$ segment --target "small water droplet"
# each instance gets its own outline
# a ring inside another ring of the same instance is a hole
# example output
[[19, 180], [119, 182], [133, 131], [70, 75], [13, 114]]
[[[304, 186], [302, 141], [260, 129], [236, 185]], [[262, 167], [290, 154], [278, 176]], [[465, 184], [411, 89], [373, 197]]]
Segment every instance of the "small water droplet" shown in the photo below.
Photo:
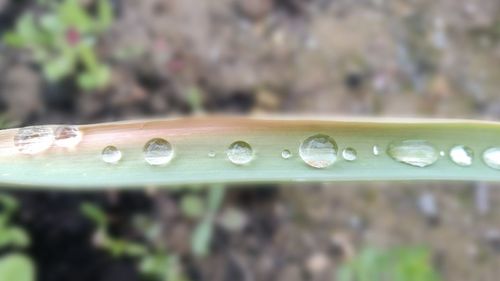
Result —
[[472, 149], [466, 146], [461, 145], [457, 145], [450, 150], [449, 154], [452, 161], [458, 165], [463, 166], [470, 166], [472, 163], [474, 157], [474, 153]]
[[347, 147], [349, 148], [345, 148], [342, 153], [343, 158], [347, 161], [355, 161], [357, 158], [357, 153], [355, 149], [353, 148]]
[[121, 159], [122, 158], [122, 154], [120, 150], [114, 146], [108, 146], [104, 148], [102, 152], [101, 157], [103, 161], [110, 164], [114, 164], [118, 163]]
[[49, 127], [43, 126], [32, 126], [30, 127], [20, 128], [16, 134], [14, 138], [14, 144], [21, 153], [33, 155], [41, 152], [51, 147], [54, 141], [54, 136], [53, 129]]
[[213, 158], [216, 156], [216, 152], [214, 151], [209, 151], [208, 153], [208, 157]]
[[373, 153], [373, 155], [377, 156], [380, 155], [380, 149], [378, 145], [374, 145], [372, 149]]
[[333, 164], [337, 160], [337, 156], [338, 148], [336, 142], [330, 137], [326, 135], [321, 134], [317, 134], [308, 138], [302, 142], [299, 151], [300, 156], [305, 163], [315, 168], [325, 168]]
[[500, 147], [494, 147], [487, 149], [483, 154], [483, 161], [490, 167], [494, 169], [500, 169]]
[[436, 162], [438, 158], [438, 153], [435, 148], [431, 144], [426, 141], [420, 140], [406, 140], [404, 141], [394, 142], [389, 145], [387, 152], [391, 157], [397, 161], [414, 166], [421, 167], [425, 167], [430, 165]]
[[75, 126], [66, 125], [64, 126], [59, 126], [55, 131], [55, 145], [56, 145], [60, 147], [70, 148], [74, 147], [79, 144], [82, 138], [82, 134], [79, 129], [79, 128]]
[[170, 143], [164, 139], [159, 138], [155, 138], [147, 142], [143, 148], [144, 158], [147, 163], [151, 165], [164, 165], [170, 162], [174, 155], [174, 151]]
[[233, 163], [239, 165], [247, 164], [251, 162], [253, 158], [253, 151], [250, 145], [247, 143], [243, 141], [236, 141], [230, 145], [226, 153], [229, 160]]
[[283, 159], [287, 159], [291, 158], [292, 154], [290, 151], [291, 150], [286, 149], [282, 151], [281, 155]]
[[445, 152], [444, 151], [440, 151], [440, 153], [439, 153], [441, 157], [444, 157], [445, 156]]

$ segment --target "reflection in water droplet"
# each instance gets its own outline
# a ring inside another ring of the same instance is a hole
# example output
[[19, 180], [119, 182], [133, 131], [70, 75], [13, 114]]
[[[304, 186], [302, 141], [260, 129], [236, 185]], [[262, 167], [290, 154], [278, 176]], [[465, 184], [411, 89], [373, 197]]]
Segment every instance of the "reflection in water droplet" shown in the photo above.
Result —
[[147, 142], [143, 148], [144, 158], [147, 163], [151, 165], [162, 165], [166, 164], [172, 160], [174, 153], [172, 146], [169, 142], [164, 139], [159, 138], [155, 138]]
[[378, 145], [374, 145], [372, 149], [374, 155], [376, 156], [380, 155], [380, 149]]
[[389, 145], [387, 152], [392, 158], [400, 162], [419, 167], [425, 167], [430, 165], [436, 162], [438, 158], [438, 153], [432, 145], [426, 141], [420, 140], [406, 140], [404, 141], [394, 142]]
[[79, 144], [82, 138], [82, 134], [79, 129], [75, 126], [66, 125], [64, 126], [59, 126], [55, 131], [55, 145], [56, 145], [60, 147], [70, 148], [74, 147]]
[[102, 152], [101, 157], [103, 161], [110, 164], [114, 164], [118, 163], [121, 159], [122, 158], [122, 154], [121, 151], [114, 146], [108, 146], [104, 148]]
[[357, 159], [357, 154], [356, 149], [348, 147], [350, 148], [345, 148], [342, 153], [343, 158], [347, 161], [353, 161]]
[[321, 134], [317, 134], [308, 138], [302, 142], [299, 151], [300, 156], [304, 162], [311, 166], [315, 168], [325, 168], [333, 164], [337, 160], [337, 156], [338, 148], [336, 142], [330, 137], [326, 135]]
[[54, 141], [54, 136], [53, 129], [49, 127], [43, 126], [33, 126], [19, 129], [14, 138], [14, 144], [19, 151], [24, 154], [29, 154], [31, 155], [39, 153], [51, 147]]
[[286, 149], [282, 151], [281, 155], [283, 159], [287, 159], [291, 158], [292, 154], [290, 151], [291, 150]]
[[445, 156], [445, 152], [444, 151], [440, 151], [440, 153], [439, 153], [441, 157], [444, 157]]
[[229, 160], [233, 163], [239, 165], [247, 164], [251, 162], [253, 158], [253, 151], [250, 145], [247, 143], [243, 141], [236, 141], [230, 145], [226, 153]]
[[452, 161], [458, 165], [463, 166], [470, 166], [472, 163], [474, 157], [474, 153], [472, 149], [466, 146], [461, 145], [457, 145], [459, 146], [456, 146], [451, 149], [449, 154]]
[[494, 147], [487, 149], [483, 154], [483, 161], [490, 167], [496, 169], [500, 169], [500, 147]]
[[216, 156], [216, 152], [214, 151], [209, 151], [208, 153], [208, 157], [213, 158]]

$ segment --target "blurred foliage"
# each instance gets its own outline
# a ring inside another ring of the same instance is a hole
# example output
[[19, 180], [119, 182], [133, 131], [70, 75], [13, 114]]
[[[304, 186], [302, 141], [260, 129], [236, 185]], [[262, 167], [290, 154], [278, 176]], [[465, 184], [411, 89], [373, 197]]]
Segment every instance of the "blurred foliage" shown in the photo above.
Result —
[[146, 241], [142, 243], [132, 241], [111, 236], [109, 232], [109, 222], [105, 213], [98, 206], [88, 203], [84, 203], [81, 207], [82, 213], [96, 224], [97, 228], [94, 240], [98, 247], [106, 251], [115, 258], [128, 257], [137, 258], [138, 269], [142, 277], [147, 280], [170, 281], [186, 281], [188, 280], [183, 273], [177, 256], [167, 252], [163, 243], [158, 243], [159, 239], [159, 226], [145, 217], [139, 216], [135, 217], [134, 223], [138, 231], [142, 233]]
[[[16, 248], [24, 248], [29, 246], [30, 242], [29, 234], [22, 228], [10, 223], [12, 217], [19, 207], [15, 198], [5, 194], [0, 194], [0, 250]], [[0, 280], [30, 281], [35, 280], [35, 267], [30, 257], [17, 252], [13, 252], [4, 255], [0, 257]]]
[[85, 90], [90, 90], [103, 87], [110, 81], [110, 71], [108, 67], [100, 62], [95, 51], [97, 35], [108, 29], [114, 18], [111, 4], [106, 0], [97, 0], [95, 16], [91, 14], [76, 0], [53, 1], [42, 1], [46, 11], [40, 15], [30, 12], [26, 12], [19, 18], [13, 31], [6, 33], [3, 39], [4, 43], [12, 47], [23, 48], [30, 50], [36, 63], [40, 64], [45, 77], [50, 81], [56, 82], [67, 77], [76, 76], [78, 85]]
[[340, 281], [438, 281], [442, 280], [439, 275], [432, 266], [431, 257], [429, 250], [423, 247], [400, 247], [388, 250], [382, 250], [371, 248], [366, 248], [356, 257], [352, 260], [341, 266], [337, 273], [337, 280]]
[[210, 247], [212, 240], [214, 228], [214, 221], [224, 198], [225, 190], [223, 185], [212, 185], [209, 190], [205, 202], [194, 195], [188, 195], [183, 198], [181, 205], [182, 205], [182, 209], [185, 215], [193, 217], [195, 215], [200, 216], [204, 214], [191, 236], [191, 247], [193, 254], [199, 257], [204, 257], [208, 255], [210, 251]]
[[0, 280], [13, 281], [31, 281], [35, 280], [35, 271], [34, 266], [30, 258], [21, 254], [16, 253], [12, 254], [9, 254], [1, 258], [0, 259]]

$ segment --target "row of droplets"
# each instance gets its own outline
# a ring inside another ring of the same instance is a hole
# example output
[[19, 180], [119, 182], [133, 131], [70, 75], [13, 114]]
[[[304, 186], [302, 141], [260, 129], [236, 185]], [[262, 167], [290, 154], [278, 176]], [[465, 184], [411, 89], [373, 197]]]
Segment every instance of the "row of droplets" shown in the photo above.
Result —
[[[14, 138], [14, 143], [20, 153], [32, 155], [42, 152], [53, 146], [68, 148], [72, 148], [78, 145], [82, 139], [82, 134], [77, 126], [64, 125], [59, 127], [41, 126], [32, 126], [19, 129]], [[447, 154], [443, 151], [439, 151], [429, 142], [422, 140], [403, 140], [390, 143], [387, 149], [387, 154], [395, 160], [415, 167], [424, 167], [434, 164], [441, 157]], [[338, 146], [334, 139], [327, 135], [317, 134], [303, 140], [299, 148], [299, 156], [307, 164], [315, 168], [327, 168], [336, 162], [338, 158]], [[170, 162], [174, 156], [173, 146], [166, 140], [161, 138], [154, 138], [146, 143], [143, 149], [145, 161], [151, 165], [164, 165]], [[243, 141], [236, 141], [227, 148], [226, 155], [230, 162], [239, 165], [249, 164], [254, 158], [254, 153], [251, 145]], [[451, 160], [459, 166], [471, 166], [474, 159], [474, 151], [469, 147], [462, 145], [458, 145], [451, 148], [448, 154]], [[483, 160], [490, 168], [500, 169], [500, 147], [492, 147], [483, 152]], [[104, 162], [112, 164], [118, 163], [122, 157], [121, 151], [114, 146], [108, 146], [103, 149], [101, 157]], [[356, 161], [358, 152], [353, 148], [349, 147], [342, 150], [341, 157], [347, 161]], [[281, 153], [282, 159], [290, 159], [293, 155], [290, 150], [284, 149]], [[374, 145], [372, 153], [376, 156], [381, 154], [380, 146]], [[216, 156], [215, 151], [209, 151], [207, 155], [211, 158]]]

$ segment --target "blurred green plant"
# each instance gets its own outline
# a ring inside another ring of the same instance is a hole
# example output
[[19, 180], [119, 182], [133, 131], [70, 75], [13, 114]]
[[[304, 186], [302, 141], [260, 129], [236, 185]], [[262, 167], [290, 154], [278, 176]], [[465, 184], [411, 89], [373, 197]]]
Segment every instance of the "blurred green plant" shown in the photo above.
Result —
[[96, 16], [92, 15], [76, 0], [53, 1], [44, 1], [45, 13], [39, 16], [32, 12], [26, 12], [19, 18], [13, 31], [6, 33], [3, 38], [3, 42], [9, 46], [17, 48], [25, 48], [31, 51], [34, 61], [40, 65], [46, 78], [54, 83], [70, 76], [75, 76], [78, 84], [82, 89], [89, 90], [100, 88], [108, 84], [110, 77], [110, 71], [107, 65], [100, 62], [95, 51], [95, 47], [98, 35], [108, 29], [114, 18], [111, 4], [106, 0], [96, 0]]
[[[9, 249], [20, 249], [28, 247], [30, 243], [30, 238], [26, 231], [21, 227], [11, 224], [11, 219], [18, 208], [18, 202], [12, 197], [5, 194], [0, 194], [0, 250]], [[35, 280], [35, 267], [30, 257], [27, 256], [16, 251], [0, 256], [0, 280], [31, 281]]]
[[372, 248], [366, 248], [356, 257], [352, 260], [341, 266], [337, 272], [337, 281], [442, 281], [440, 276], [433, 267], [429, 250], [424, 247], [399, 247], [388, 250], [383, 250]]
[[89, 203], [85, 203], [81, 205], [81, 212], [96, 224], [97, 228], [95, 236], [95, 242], [98, 247], [106, 251], [115, 258], [130, 257], [137, 259], [138, 269], [142, 277], [147, 280], [168, 281], [186, 281], [188, 280], [183, 273], [177, 256], [168, 252], [164, 244], [157, 241], [163, 241], [159, 238], [159, 226], [141, 215], [134, 218], [134, 224], [138, 231], [142, 233], [147, 242], [141, 243], [115, 237], [109, 234], [109, 222], [105, 213], [96, 205]]
[[184, 215], [191, 218], [201, 219], [191, 235], [191, 250], [194, 255], [200, 257], [204, 257], [208, 255], [210, 251], [210, 246], [212, 241], [215, 222], [215, 218], [219, 210], [224, 198], [225, 190], [224, 186], [220, 185], [212, 185], [208, 191], [206, 198], [203, 198], [194, 191], [183, 196], [181, 200], [181, 209]]

